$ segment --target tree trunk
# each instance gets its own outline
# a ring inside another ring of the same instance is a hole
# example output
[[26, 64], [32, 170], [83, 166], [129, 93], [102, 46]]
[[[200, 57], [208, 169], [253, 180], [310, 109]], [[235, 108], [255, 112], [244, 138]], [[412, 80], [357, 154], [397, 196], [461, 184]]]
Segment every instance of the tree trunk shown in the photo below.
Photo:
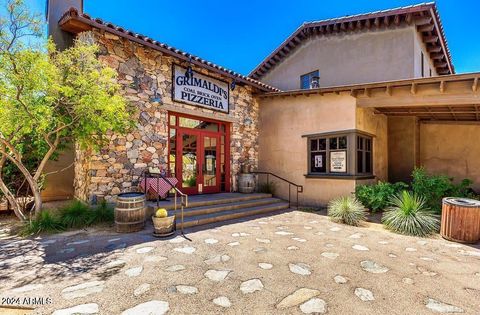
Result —
[[5, 184], [3, 180], [0, 175], [0, 189], [7, 199], [7, 201], [12, 207], [15, 214], [20, 220], [25, 221], [27, 218], [25, 214], [24, 214], [20, 205], [17, 201], [14, 195], [8, 188]]

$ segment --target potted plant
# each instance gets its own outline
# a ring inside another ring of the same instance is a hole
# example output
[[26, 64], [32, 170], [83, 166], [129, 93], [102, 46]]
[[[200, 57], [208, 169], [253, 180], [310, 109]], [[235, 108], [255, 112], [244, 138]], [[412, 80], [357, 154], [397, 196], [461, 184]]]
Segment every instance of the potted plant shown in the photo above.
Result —
[[167, 210], [163, 208], [159, 208], [152, 217], [152, 219], [154, 227], [154, 235], [159, 236], [169, 236], [173, 234], [175, 230], [175, 215], [169, 216]]

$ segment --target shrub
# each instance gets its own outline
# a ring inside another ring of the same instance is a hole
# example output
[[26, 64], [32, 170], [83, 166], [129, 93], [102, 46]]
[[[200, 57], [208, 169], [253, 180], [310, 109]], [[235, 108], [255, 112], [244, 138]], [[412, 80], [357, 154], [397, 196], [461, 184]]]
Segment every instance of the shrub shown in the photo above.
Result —
[[438, 231], [440, 223], [439, 217], [428, 208], [425, 197], [407, 191], [403, 191], [396, 196], [392, 197], [391, 202], [391, 206], [386, 209], [382, 217], [382, 222], [386, 227], [386, 228], [398, 233], [403, 234], [417, 236], [427, 236]]
[[380, 211], [384, 209], [389, 205], [389, 201], [391, 197], [397, 194], [408, 187], [408, 185], [402, 182], [394, 183], [394, 184], [381, 181], [374, 185], [365, 185], [357, 186], [355, 193], [357, 199], [367, 208], [375, 212]]
[[265, 182], [267, 183], [262, 183], [258, 185], [258, 192], [260, 193], [264, 193], [274, 195], [276, 191], [276, 184], [273, 182]]
[[351, 196], [345, 196], [334, 199], [330, 202], [328, 206], [328, 215], [333, 221], [355, 226], [358, 226], [361, 221], [365, 220], [367, 211], [366, 211], [364, 206], [355, 197]]
[[102, 201], [99, 206], [90, 210], [91, 212], [91, 222], [89, 222], [89, 224], [94, 223], [112, 223], [114, 220], [114, 211], [113, 207], [109, 206], [105, 200], [102, 200]]
[[80, 201], [75, 201], [60, 210], [60, 219], [63, 225], [67, 228], [79, 228], [87, 226], [91, 224], [95, 221], [95, 216], [94, 212], [90, 210], [89, 206], [85, 204]]
[[454, 184], [452, 179], [445, 175], [429, 175], [423, 167], [421, 168], [417, 168], [413, 171], [412, 176], [413, 179], [411, 184], [413, 192], [417, 195], [425, 198], [426, 206], [437, 213], [441, 213], [442, 198], [447, 197], [474, 197], [471, 187], [472, 181], [468, 179], [464, 179], [459, 185]]
[[27, 221], [24, 225], [20, 233], [20, 234], [25, 236], [34, 235], [42, 233], [53, 233], [61, 231], [65, 229], [59, 218], [49, 211], [45, 210], [39, 213], [37, 218]]

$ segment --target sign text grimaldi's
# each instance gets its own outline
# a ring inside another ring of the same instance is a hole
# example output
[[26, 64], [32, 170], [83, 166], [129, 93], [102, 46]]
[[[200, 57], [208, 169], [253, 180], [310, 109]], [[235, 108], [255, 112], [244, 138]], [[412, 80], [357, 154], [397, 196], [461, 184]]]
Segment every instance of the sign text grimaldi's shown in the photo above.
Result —
[[229, 87], [228, 83], [194, 72], [193, 73], [193, 77], [187, 78], [185, 75], [186, 69], [177, 65], [173, 65], [173, 100], [185, 103], [227, 113], [229, 112]]

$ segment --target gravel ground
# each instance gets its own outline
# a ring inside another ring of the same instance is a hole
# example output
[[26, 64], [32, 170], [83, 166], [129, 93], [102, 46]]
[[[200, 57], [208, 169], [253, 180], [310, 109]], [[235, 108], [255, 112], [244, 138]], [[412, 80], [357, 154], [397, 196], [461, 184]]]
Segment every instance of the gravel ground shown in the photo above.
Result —
[[165, 314], [302, 314], [306, 313], [351, 314], [420, 314], [453, 313], [480, 314], [480, 247], [452, 243], [438, 237], [426, 239], [403, 236], [386, 231], [380, 226], [372, 224], [362, 227], [351, 227], [330, 222], [326, 217], [313, 213], [293, 211], [247, 221], [240, 221], [227, 225], [187, 231], [188, 239], [178, 236], [172, 239], [161, 240], [151, 237], [151, 227], [135, 234], [117, 234], [107, 230], [90, 230], [24, 240], [12, 239], [0, 241], [0, 294], [3, 304], [16, 304], [33, 308], [32, 314]]

